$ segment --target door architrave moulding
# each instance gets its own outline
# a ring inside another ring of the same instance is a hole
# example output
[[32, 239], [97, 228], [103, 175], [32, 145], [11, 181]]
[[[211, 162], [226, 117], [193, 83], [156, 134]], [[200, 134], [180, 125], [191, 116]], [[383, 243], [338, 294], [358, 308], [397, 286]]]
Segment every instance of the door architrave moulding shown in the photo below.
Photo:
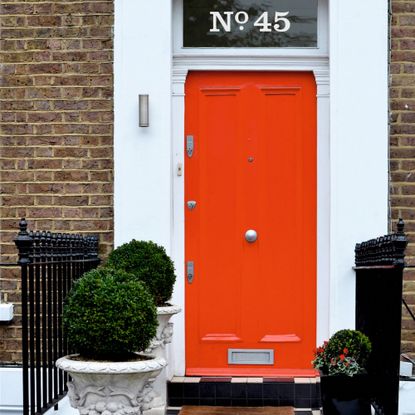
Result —
[[[173, 27], [172, 88], [172, 177], [171, 254], [176, 265], [177, 279], [174, 293], [173, 302], [184, 305], [185, 291], [185, 236], [184, 177], [186, 173], [183, 169], [185, 157], [184, 151], [185, 93], [185, 84], [189, 71], [306, 71], [313, 72], [317, 87], [317, 334], [317, 345], [329, 337], [330, 281], [330, 110], [330, 78], [328, 36], [329, 16], [328, 9], [328, 0], [319, 0], [318, 29], [319, 44], [317, 48], [198, 48], [182, 48], [182, 0], [173, 0]], [[174, 358], [170, 373], [179, 376], [185, 376], [185, 310], [175, 319]]]

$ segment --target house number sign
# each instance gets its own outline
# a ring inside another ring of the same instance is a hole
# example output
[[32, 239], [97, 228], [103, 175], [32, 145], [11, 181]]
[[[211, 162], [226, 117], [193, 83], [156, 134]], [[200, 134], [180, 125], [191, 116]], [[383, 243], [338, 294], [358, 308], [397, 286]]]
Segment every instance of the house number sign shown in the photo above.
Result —
[[[239, 30], [241, 31], [245, 30], [245, 26], [249, 21], [250, 17], [247, 11], [240, 11], [236, 12], [230, 11], [221, 12], [215, 11], [211, 11], [210, 14], [212, 17], [212, 26], [209, 32], [212, 33], [216, 33], [221, 31], [230, 32], [232, 31], [232, 20], [239, 25]], [[289, 12], [275, 12], [275, 20], [273, 25], [269, 20], [269, 12], [265, 11], [254, 21], [253, 26], [258, 27], [260, 32], [272, 32], [272, 30], [279, 32], [286, 32], [290, 30], [291, 23], [288, 17]]]
[[221, 48], [228, 47], [317, 47], [317, 32], [318, 0], [183, 0], [183, 47]]

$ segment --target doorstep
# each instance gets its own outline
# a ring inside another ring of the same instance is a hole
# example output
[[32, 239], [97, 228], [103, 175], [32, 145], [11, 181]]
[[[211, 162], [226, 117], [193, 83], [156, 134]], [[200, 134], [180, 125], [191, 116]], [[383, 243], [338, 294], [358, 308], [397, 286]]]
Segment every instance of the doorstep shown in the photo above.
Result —
[[261, 407], [281, 407], [286, 406], [305, 411], [319, 410], [321, 406], [320, 389], [320, 379], [315, 377], [307, 378], [291, 378], [283, 377], [279, 378], [243, 377], [174, 377], [167, 384], [168, 406], [172, 408], [180, 408], [184, 406], [188, 406]]
[[[321, 411], [319, 410], [311, 410], [297, 409], [293, 408], [294, 414], [295, 415], [321, 415]], [[183, 415], [182, 410], [182, 408], [168, 408], [167, 410], [167, 414], [165, 415]], [[243, 408], [248, 410], [250, 409], [253, 411], [258, 408]], [[256, 415], [255, 411], [250, 413], [253, 415]], [[213, 408], [218, 408], [216, 407], [211, 407], [214, 412]], [[188, 408], [190, 407], [186, 407], [184, 408]], [[209, 408], [209, 407], [205, 407], [205, 408]], [[195, 415], [197, 415], [196, 412]], [[233, 408], [228, 408], [231, 409]]]

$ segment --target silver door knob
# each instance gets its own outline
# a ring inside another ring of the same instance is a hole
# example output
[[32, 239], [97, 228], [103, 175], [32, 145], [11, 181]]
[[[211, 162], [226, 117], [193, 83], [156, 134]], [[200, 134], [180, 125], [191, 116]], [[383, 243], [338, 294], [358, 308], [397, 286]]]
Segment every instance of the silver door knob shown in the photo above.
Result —
[[256, 241], [258, 236], [256, 231], [251, 229], [249, 230], [247, 230], [245, 234], [245, 238], [248, 243], [252, 243]]

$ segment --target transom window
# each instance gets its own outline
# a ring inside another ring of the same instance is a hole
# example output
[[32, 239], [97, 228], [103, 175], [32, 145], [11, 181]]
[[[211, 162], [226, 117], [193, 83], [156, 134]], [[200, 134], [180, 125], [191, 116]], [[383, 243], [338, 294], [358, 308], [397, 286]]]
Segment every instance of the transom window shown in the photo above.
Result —
[[183, 48], [316, 48], [318, 44], [318, 0], [201, 0], [183, 0]]

